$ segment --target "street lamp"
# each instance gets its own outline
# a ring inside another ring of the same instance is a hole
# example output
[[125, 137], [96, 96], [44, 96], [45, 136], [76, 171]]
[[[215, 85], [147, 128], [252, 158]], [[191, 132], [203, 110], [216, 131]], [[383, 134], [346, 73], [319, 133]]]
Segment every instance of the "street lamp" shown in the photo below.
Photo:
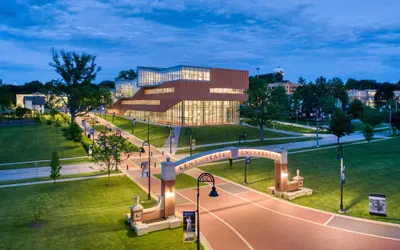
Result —
[[338, 154], [336, 159], [341, 161], [341, 169], [340, 173], [341, 179], [341, 191], [340, 204], [340, 208], [339, 213], [344, 213], [345, 211], [343, 208], [343, 186], [345, 182], [345, 172], [344, 174], [345, 169], [343, 155], [343, 149], [342, 145], [339, 145], [338, 150]]
[[136, 119], [134, 118], [133, 117], [132, 124], [132, 135], [134, 135], [134, 127], [136, 123]]
[[203, 182], [212, 183], [213, 185], [212, 189], [209, 195], [211, 197], [217, 197], [219, 196], [216, 190], [215, 184], [215, 180], [213, 176], [209, 173], [203, 173], [201, 174], [200, 174], [197, 180], [197, 237], [198, 235], [197, 244], [197, 249], [200, 250], [200, 208], [199, 210], [200, 204], [200, 185], [199, 187], [200, 182]]
[[[116, 156], [115, 162], [116, 168], [116, 172], [118, 169], [118, 163], [117, 159], [118, 151], [118, 144], [117, 142], [115, 146], [116, 152], [115, 150]], [[118, 129], [115, 134], [115, 136], [122, 138], [121, 137], [121, 130]]]
[[170, 150], [170, 154], [172, 154], [172, 140], [176, 139], [175, 138], [175, 133], [172, 132], [172, 127], [170, 122], [168, 122], [166, 126], [166, 128], [169, 128], [170, 132], [169, 138]]
[[242, 135], [237, 136], [239, 137], [239, 147], [241, 145], [241, 141], [244, 140], [245, 144], [245, 147], [247, 147], [247, 132], [243, 132], [245, 133]]
[[319, 142], [318, 138], [319, 130], [319, 120], [318, 120], [320, 113], [320, 107], [318, 106], [314, 111], [314, 112], [316, 119], [316, 146], [319, 147]]
[[116, 115], [114, 111], [112, 117], [112, 122], [114, 125], [114, 120]]
[[151, 154], [150, 151], [150, 145], [149, 141], [145, 141], [142, 143], [142, 147], [139, 149], [141, 150], [140, 153], [145, 153], [144, 146], [148, 146], [148, 172], [149, 170], [148, 175], [148, 200], [151, 200], [151, 196], [150, 194], [151, 190], [150, 186], [151, 188], [150, 178], [151, 174], [150, 159]]
[[192, 155], [192, 129], [191, 127], [187, 127], [185, 131], [185, 135], [188, 135], [188, 131], [189, 133], [189, 141], [190, 151], [190, 155]]
[[105, 127], [106, 128], [110, 131], [112, 131], [110, 124], [106, 124]]

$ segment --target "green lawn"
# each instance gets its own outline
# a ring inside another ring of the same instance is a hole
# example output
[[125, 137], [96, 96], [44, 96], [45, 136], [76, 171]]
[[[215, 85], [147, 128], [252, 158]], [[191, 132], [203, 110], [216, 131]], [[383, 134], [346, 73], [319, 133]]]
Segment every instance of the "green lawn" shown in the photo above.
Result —
[[[124, 224], [125, 214], [129, 212], [129, 207], [133, 205], [134, 196], [140, 195], [143, 207], [149, 207], [155, 204], [154, 200], [148, 202], [146, 193], [125, 176], [111, 178], [111, 187], [106, 187], [107, 178], [51, 184], [45, 184], [11, 188], [0, 188], [1, 201], [0, 206], [0, 249], [155, 249], [195, 249], [195, 244], [183, 243], [182, 228], [154, 232], [138, 238], [129, 227]], [[52, 200], [52, 210], [42, 218], [50, 222], [42, 228], [31, 229], [26, 226], [34, 219], [27, 209], [27, 197], [40, 193], [48, 193]]]
[[[67, 158], [87, 155], [87, 154], [81, 143], [77, 143], [75, 148], [74, 142], [66, 140], [62, 134], [61, 127], [56, 127], [47, 125], [43, 124], [29, 125], [18, 126], [0, 127], [0, 163], [39, 160], [49, 160], [53, 151], [59, 152], [61, 158]], [[64, 123], [63, 126], [67, 126]]]
[[[183, 189], [188, 188], [197, 187], [197, 179], [183, 173], [181, 173], [176, 176], [176, 189]], [[155, 174], [154, 176], [159, 179], [161, 179], [161, 174]], [[207, 185], [206, 183], [200, 183], [200, 186]]]
[[[346, 168], [346, 183], [344, 187], [344, 206], [347, 211], [346, 214], [353, 216], [396, 223], [400, 223], [400, 152], [400, 138], [358, 145], [349, 145], [344, 147], [344, 161]], [[314, 190], [313, 195], [296, 199], [294, 203], [332, 212], [338, 212], [340, 201], [340, 162], [336, 160], [337, 148], [333, 148], [289, 155], [288, 159], [289, 179], [296, 175], [296, 169], [300, 169], [300, 175], [305, 178], [305, 186]], [[274, 186], [274, 169], [272, 160], [262, 159], [254, 159], [247, 169], [249, 186], [265, 193], [268, 186]], [[228, 173], [225, 169], [229, 167], [228, 163], [202, 167], [204, 170], [226, 178], [241, 184], [243, 183], [243, 175], [244, 161], [233, 163], [233, 170]], [[369, 216], [368, 198], [369, 193], [385, 194], [387, 198], [387, 218]]]
[[[356, 121], [355, 121], [352, 122], [354, 132], [355, 131], [363, 131], [364, 129], [364, 125], [365, 127], [364, 123]], [[387, 125], [380, 124], [376, 126], [375, 125], [374, 130], [382, 130], [383, 127], [387, 127]]]
[[[315, 138], [305, 137], [304, 138], [290, 139], [291, 138], [278, 140], [265, 141], [261, 142], [261, 141], [252, 142], [248, 142], [247, 145], [249, 147], [254, 147], [271, 145], [288, 143], [306, 141], [310, 141], [310, 142], [315, 140]], [[215, 146], [201, 147], [196, 147], [195, 151], [194, 149], [192, 154], [196, 153], [205, 152], [207, 151], [225, 147], [239, 146], [238, 143], [234, 143], [236, 144], [231, 144]], [[183, 150], [178, 150], [177, 149], [176, 154], [188, 154], [190, 153], [190, 149], [181, 149]], [[240, 147], [244, 147], [244, 143], [242, 143]], [[321, 137], [320, 140], [322, 139]]]
[[[0, 181], [0, 185], [16, 184], [20, 183], [37, 182], [42, 181], [53, 180], [52, 178], [48, 177], [40, 177], [38, 178], [31, 178], [15, 180], [5, 181]], [[78, 174], [62, 175], [56, 180], [63, 179], [72, 178], [87, 177], [94, 176], [107, 175], [107, 172], [105, 171], [96, 171], [98, 172], [82, 173]], [[121, 171], [114, 171], [110, 174], [116, 174], [121, 173]]]
[[[169, 129], [163, 126], [154, 125], [150, 124], [150, 142], [153, 146], [158, 147], [162, 147], [167, 139], [169, 135]], [[137, 122], [134, 129], [134, 135], [139, 138], [143, 140], [147, 140], [148, 127], [147, 123]], [[114, 125], [130, 133], [132, 132], [132, 122], [131, 120], [116, 116], [114, 121]], [[112, 122], [112, 118], [111, 114], [106, 116], [107, 121]], [[100, 117], [104, 119], [104, 114]]]
[[[238, 125], [220, 125], [218, 126], [192, 127], [192, 136], [196, 141], [196, 145], [210, 144], [213, 143], [225, 142], [238, 141], [239, 135], [243, 135], [246, 131], [247, 135], [247, 139], [256, 139], [260, 138], [260, 130], [256, 128]], [[181, 131], [178, 147], [182, 147], [189, 146], [189, 131], [187, 135], [184, 127]], [[264, 131], [264, 138], [273, 138], [290, 137], [289, 135], [273, 132], [268, 131]]]

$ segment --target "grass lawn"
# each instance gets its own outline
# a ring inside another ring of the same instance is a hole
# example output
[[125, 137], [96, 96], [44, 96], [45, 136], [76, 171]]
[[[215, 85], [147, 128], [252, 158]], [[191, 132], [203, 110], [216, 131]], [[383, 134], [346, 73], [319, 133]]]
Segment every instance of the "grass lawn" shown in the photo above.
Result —
[[[344, 161], [346, 168], [346, 183], [344, 187], [344, 206], [348, 215], [370, 219], [396, 223], [400, 223], [400, 152], [400, 138], [393, 139], [358, 145], [349, 145], [344, 148]], [[337, 147], [304, 153], [289, 154], [288, 161], [289, 179], [296, 175], [296, 169], [300, 169], [300, 175], [305, 178], [305, 187], [309, 187], [314, 191], [312, 196], [298, 198], [292, 202], [299, 204], [335, 213], [339, 210], [340, 198], [340, 162], [336, 160]], [[274, 168], [272, 160], [262, 159], [254, 159], [247, 169], [249, 187], [265, 192], [268, 186], [274, 186]], [[202, 167], [202, 169], [241, 184], [243, 183], [243, 170], [244, 164], [243, 161], [233, 163], [233, 170], [228, 173], [225, 169], [229, 167], [228, 163]], [[387, 198], [387, 218], [369, 216], [368, 198], [369, 193], [385, 194]]]
[[[0, 181], [0, 185], [16, 184], [20, 183], [37, 182], [42, 181], [53, 180], [52, 178], [48, 177], [40, 177], [38, 178], [31, 178], [16, 180], [4, 181]], [[107, 175], [107, 172], [105, 171], [97, 171], [99, 172], [83, 173], [66, 175], [62, 175], [56, 180], [63, 179], [72, 178], [87, 177], [94, 176]], [[111, 175], [121, 173], [121, 171], [113, 171], [112, 170]]]
[[[291, 138], [278, 140], [265, 141], [261, 142], [262, 141], [251, 142], [247, 142], [247, 146], [250, 147], [254, 147], [279, 144], [280, 144], [305, 141], [310, 141], [310, 142], [315, 140], [315, 138], [305, 137], [304, 138], [290, 139]], [[215, 146], [203, 147], [196, 147], [195, 151], [194, 149], [192, 154], [196, 153], [205, 152], [207, 151], [225, 147], [239, 146], [238, 143], [234, 143], [236, 144], [231, 144]], [[181, 149], [183, 150], [178, 150], [177, 149], [176, 154], [188, 154], [190, 153], [190, 149]], [[242, 143], [240, 147], [244, 147], [244, 143]], [[323, 138], [319, 138], [320, 140]]]
[[[196, 139], [196, 145], [210, 144], [213, 143], [226, 142], [237, 141], [239, 135], [243, 135], [245, 131], [247, 134], [247, 139], [256, 139], [260, 138], [260, 130], [256, 128], [238, 125], [220, 125], [217, 126], [192, 127], [192, 137]], [[182, 147], [189, 146], [189, 137], [191, 136], [185, 134], [185, 130], [184, 127], [181, 131], [178, 147]], [[268, 131], [264, 131], [264, 138], [273, 138], [290, 137], [289, 135], [273, 132]]]
[[[155, 204], [154, 200], [148, 202], [146, 193], [125, 176], [121, 177], [111, 177], [111, 187], [106, 187], [107, 178], [51, 184], [46, 184], [0, 189], [0, 196], [3, 200], [0, 204], [0, 249], [155, 249], [195, 249], [195, 244], [183, 243], [182, 228], [154, 232], [138, 238], [129, 227], [124, 224], [125, 214], [129, 212], [129, 207], [133, 205], [134, 196], [139, 195], [144, 207], [149, 207]], [[26, 225], [34, 219], [27, 209], [27, 197], [40, 193], [48, 193], [52, 200], [52, 209], [42, 217], [49, 222], [45, 227], [33, 229], [29, 228]]]
[[[158, 147], [162, 147], [165, 143], [169, 135], [169, 129], [164, 126], [154, 125], [150, 124], [150, 142], [153, 146]], [[132, 120], [116, 116], [114, 121], [114, 125], [130, 133], [132, 132]], [[147, 123], [137, 122], [134, 128], [134, 135], [139, 138], [143, 140], [147, 140]], [[106, 116], [107, 121], [112, 122], [112, 118], [111, 114]], [[104, 114], [100, 117], [104, 119]]]
[[108, 128], [107, 129], [105, 125], [101, 124], [95, 124], [94, 127], [95, 130], [100, 133], [103, 131], [106, 131], [106, 135], [110, 135], [116, 132], [112, 131], [111, 132]]
[[[197, 187], [197, 179], [183, 173], [181, 173], [176, 176], [176, 189], [183, 189], [188, 188]], [[154, 176], [159, 179], [161, 179], [161, 174], [155, 174]], [[207, 185], [206, 183], [200, 183], [200, 186]]]
[[[25, 161], [38, 160], [49, 160], [53, 151], [59, 152], [61, 158], [67, 158], [87, 155], [87, 154], [81, 143], [77, 143], [75, 148], [74, 142], [66, 140], [62, 134], [61, 127], [56, 127], [43, 124], [37, 124], [35, 125], [12, 126], [4, 127], [0, 127], [0, 163]], [[67, 126], [64, 123], [63, 126]]]
[[[353, 121], [352, 123], [353, 127], [353, 130], [356, 131], [363, 131], [365, 126], [364, 123], [357, 121]], [[387, 125], [380, 124], [376, 126], [375, 125], [374, 130], [382, 130], [382, 128], [389, 126]]]

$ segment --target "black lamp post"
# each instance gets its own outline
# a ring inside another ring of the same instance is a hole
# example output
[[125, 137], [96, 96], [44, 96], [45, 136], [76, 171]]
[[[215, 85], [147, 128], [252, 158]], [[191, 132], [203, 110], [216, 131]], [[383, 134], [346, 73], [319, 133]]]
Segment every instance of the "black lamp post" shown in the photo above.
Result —
[[136, 119], [134, 118], [133, 117], [132, 124], [132, 135], [134, 135], [134, 127], [136, 123]]
[[243, 132], [245, 133], [243, 135], [239, 135], [239, 146], [241, 145], [242, 139], [244, 141], [245, 145], [246, 148], [247, 146], [247, 132]]
[[172, 139], [174, 139], [175, 135], [176, 134], [172, 133], [172, 127], [170, 122], [168, 122], [166, 126], [166, 128], [169, 128], [170, 132], [169, 130], [170, 134], [169, 139], [170, 148], [169, 146], [170, 150], [169, 149], [170, 153], [171, 155], [172, 153]]
[[217, 197], [219, 196], [216, 190], [215, 184], [215, 180], [213, 176], [209, 173], [203, 173], [201, 174], [200, 174], [197, 180], [197, 237], [198, 235], [197, 244], [197, 249], [200, 250], [200, 208], [199, 210], [200, 204], [200, 193], [199, 188], [200, 182], [214, 183], [211, 191], [209, 195], [211, 197]]
[[[117, 142], [115, 146], [116, 152], [115, 150], [116, 156], [115, 162], [116, 168], [116, 172], [118, 169], [118, 162], [117, 160], [118, 156], [117, 158], [118, 154], [118, 145]], [[121, 137], [121, 130], [118, 129], [115, 134], [115, 136], [120, 137]]]
[[150, 195], [151, 187], [151, 181], [150, 183], [151, 177], [150, 179], [151, 175], [151, 157], [150, 147], [149, 136], [149, 118], [148, 121], [148, 128], [147, 141], [143, 141], [140, 153], [141, 156], [141, 153], [145, 153], [144, 147], [147, 143], [148, 149], [148, 171], [149, 169], [148, 176], [148, 200], [151, 200], [151, 193]]
[[338, 150], [338, 152], [337, 159], [340, 160], [341, 169], [340, 173], [341, 179], [341, 187], [340, 204], [340, 208], [339, 213], [344, 213], [345, 211], [343, 208], [343, 186], [345, 182], [345, 176], [344, 171], [345, 169], [343, 155], [343, 149], [342, 145], [339, 145]]
[[314, 111], [316, 112], [314, 113], [316, 118], [316, 146], [319, 147], [319, 142], [318, 138], [319, 130], [319, 120], [318, 120], [320, 113], [320, 107], [318, 106]]
[[114, 125], [115, 116], [116, 116], [115, 112], [113, 112], [112, 118], [112, 122]]

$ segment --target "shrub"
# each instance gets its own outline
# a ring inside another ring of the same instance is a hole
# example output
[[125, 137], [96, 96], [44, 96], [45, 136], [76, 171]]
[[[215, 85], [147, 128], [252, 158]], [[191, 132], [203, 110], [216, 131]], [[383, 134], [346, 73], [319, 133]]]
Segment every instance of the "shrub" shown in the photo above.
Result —
[[364, 131], [363, 129], [363, 134], [366, 140], [369, 142], [373, 139], [374, 135], [374, 133], [373, 126], [369, 124], [365, 124]]
[[86, 136], [85, 135], [82, 139], [82, 144], [87, 153], [89, 153], [89, 145], [92, 145], [93, 143], [93, 141], [89, 138]]
[[50, 207], [49, 203], [51, 202], [51, 199], [47, 193], [46, 193], [39, 194], [41, 195], [30, 197], [28, 199], [28, 207], [34, 216], [36, 221], [39, 221], [42, 216]]
[[46, 124], [48, 125], [52, 125], [52, 121], [50, 120], [46, 120]]
[[36, 114], [34, 118], [34, 121], [38, 123], [41, 123], [41, 118], [39, 114]]
[[61, 125], [61, 123], [58, 118], [57, 120], [56, 118], [54, 126], [56, 127], [60, 127]]

